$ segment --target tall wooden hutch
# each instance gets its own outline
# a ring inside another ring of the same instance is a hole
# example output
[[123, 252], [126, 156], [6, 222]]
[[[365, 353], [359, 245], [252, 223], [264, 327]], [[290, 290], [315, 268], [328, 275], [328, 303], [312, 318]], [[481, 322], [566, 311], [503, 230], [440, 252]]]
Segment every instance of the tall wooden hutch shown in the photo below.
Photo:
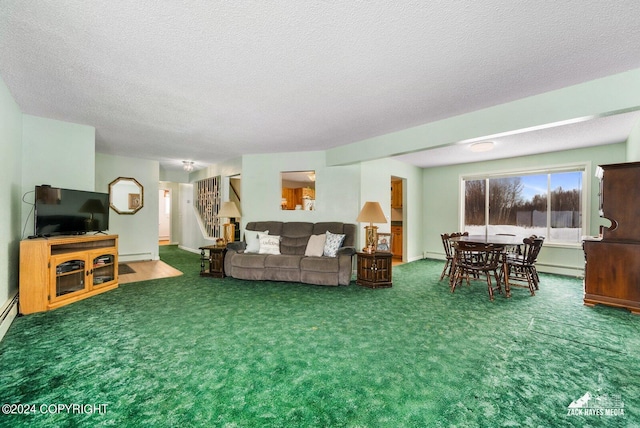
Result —
[[585, 271], [585, 287], [584, 304], [590, 306], [601, 304], [625, 308], [636, 314], [640, 314], [640, 162], [602, 165], [597, 174], [600, 179], [600, 216], [610, 221], [612, 225], [602, 228], [602, 239], [590, 239], [583, 242], [586, 262]]

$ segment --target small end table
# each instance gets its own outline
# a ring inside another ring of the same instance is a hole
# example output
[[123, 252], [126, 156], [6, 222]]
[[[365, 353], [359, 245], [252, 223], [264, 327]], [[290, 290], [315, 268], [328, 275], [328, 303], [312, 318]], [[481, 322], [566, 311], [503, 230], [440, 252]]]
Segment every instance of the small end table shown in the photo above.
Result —
[[357, 277], [356, 284], [371, 288], [387, 288], [392, 287], [392, 252], [375, 252], [370, 254], [365, 252], [357, 252]]
[[[198, 248], [201, 250], [201, 257], [200, 276], [205, 276], [219, 278], [223, 278], [226, 276], [224, 270], [224, 258], [227, 251], [226, 246], [209, 245], [211, 246], [203, 246]], [[205, 262], [208, 263], [208, 269], [205, 268]], [[208, 256], [206, 253], [208, 250]]]

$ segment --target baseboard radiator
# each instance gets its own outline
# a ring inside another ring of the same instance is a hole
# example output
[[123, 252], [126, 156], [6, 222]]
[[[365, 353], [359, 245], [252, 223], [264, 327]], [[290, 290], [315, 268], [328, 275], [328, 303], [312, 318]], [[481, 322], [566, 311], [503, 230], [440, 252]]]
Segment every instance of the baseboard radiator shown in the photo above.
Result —
[[13, 321], [18, 314], [18, 307], [19, 301], [18, 292], [16, 292], [5, 304], [2, 308], [0, 315], [0, 341], [4, 337], [10, 326]]

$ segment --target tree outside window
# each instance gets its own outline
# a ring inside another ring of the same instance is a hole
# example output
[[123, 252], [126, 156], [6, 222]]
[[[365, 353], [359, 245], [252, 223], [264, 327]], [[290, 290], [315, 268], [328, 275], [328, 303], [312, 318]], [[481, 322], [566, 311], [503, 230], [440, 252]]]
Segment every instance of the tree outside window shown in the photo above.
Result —
[[523, 237], [533, 235], [545, 236], [549, 242], [579, 243], [582, 235], [583, 221], [582, 211], [583, 195], [583, 170], [578, 170], [481, 178], [464, 179], [464, 230], [472, 234], [512, 234]]

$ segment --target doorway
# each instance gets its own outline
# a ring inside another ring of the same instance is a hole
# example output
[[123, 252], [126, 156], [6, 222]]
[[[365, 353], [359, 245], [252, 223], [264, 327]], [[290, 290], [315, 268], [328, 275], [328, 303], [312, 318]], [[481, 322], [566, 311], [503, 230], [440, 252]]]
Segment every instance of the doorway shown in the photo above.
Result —
[[167, 245], [171, 243], [171, 189], [159, 189], [159, 214], [159, 245]]
[[405, 205], [404, 190], [406, 180], [399, 177], [391, 176], [391, 196], [390, 200], [391, 208], [391, 244], [394, 263], [401, 263], [403, 259], [404, 237], [404, 213], [406, 208]]

